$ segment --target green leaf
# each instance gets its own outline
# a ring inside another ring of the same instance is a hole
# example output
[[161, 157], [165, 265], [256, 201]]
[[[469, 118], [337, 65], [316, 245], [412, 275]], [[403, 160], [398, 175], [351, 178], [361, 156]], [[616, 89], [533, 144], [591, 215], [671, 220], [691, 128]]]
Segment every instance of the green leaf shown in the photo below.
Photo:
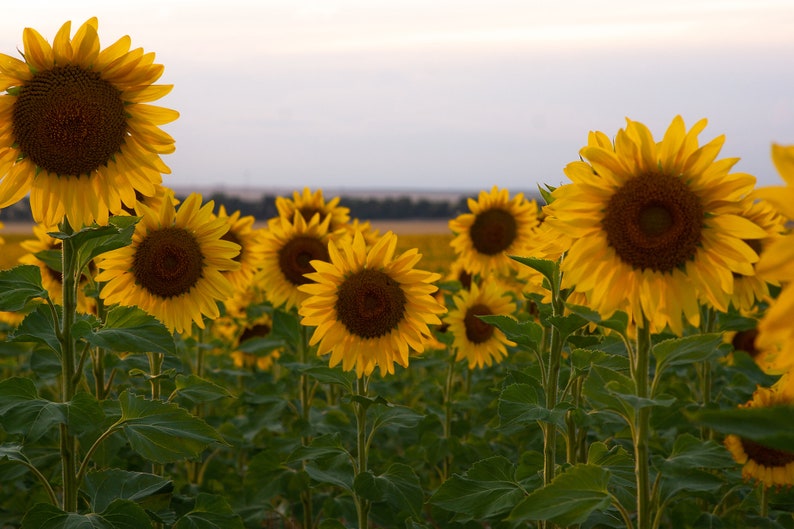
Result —
[[685, 470], [696, 468], [718, 469], [734, 467], [735, 462], [724, 446], [713, 441], [703, 441], [688, 433], [678, 435], [676, 439], [670, 456], [663, 463], [663, 470], [668, 470], [674, 468]]
[[49, 504], [36, 504], [23, 518], [21, 528], [26, 529], [143, 529], [152, 527], [150, 519], [142, 508], [129, 500], [117, 499], [110, 504], [105, 511], [99, 514], [92, 513], [88, 514], [67, 513]]
[[6, 457], [9, 461], [20, 462], [30, 464], [28, 459], [22, 451], [23, 445], [16, 443], [6, 443], [1, 445], [0, 446], [0, 460]]
[[531, 350], [538, 350], [538, 344], [542, 341], [543, 329], [539, 324], [531, 320], [519, 321], [509, 316], [503, 315], [485, 315], [478, 318], [496, 327], [504, 333], [507, 338]]
[[385, 426], [394, 426], [398, 428], [412, 428], [419, 424], [425, 416], [405, 406], [386, 404], [370, 408], [370, 421], [372, 432]]
[[305, 331], [294, 311], [290, 312], [280, 309], [276, 309], [273, 314], [272, 335], [273, 338], [281, 338], [295, 349], [298, 345], [301, 339], [301, 333]]
[[514, 476], [514, 464], [502, 456], [495, 456], [476, 462], [463, 476], [455, 474], [444, 482], [428, 501], [432, 504], [452, 512], [458, 513], [468, 519], [479, 520], [498, 517], [510, 511], [524, 496], [524, 492]]
[[610, 472], [610, 484], [618, 484], [625, 487], [632, 487], [636, 484], [634, 459], [623, 446], [616, 445], [609, 448], [606, 443], [598, 441], [591, 444], [588, 450], [587, 464], [596, 465]]
[[90, 504], [94, 511], [101, 511], [109, 507], [115, 499], [122, 499], [140, 503], [153, 496], [170, 494], [173, 490], [173, 482], [153, 474], [134, 472], [118, 469], [109, 469], [101, 471], [88, 473], [85, 477], [85, 490], [90, 500]]
[[77, 435], [101, 429], [105, 419], [105, 414], [99, 402], [92, 394], [82, 391], [74, 395], [72, 401], [66, 403], [66, 411], [70, 433]]
[[[47, 346], [51, 350], [60, 356], [61, 352], [61, 345], [56, 335], [55, 330], [57, 325], [54, 319], [53, 314], [48, 305], [40, 304], [34, 310], [30, 312], [13, 332], [9, 334], [9, 339], [19, 342], [30, 342], [39, 343]], [[60, 317], [60, 306], [56, 308]]]
[[37, 390], [34, 384], [29, 378], [13, 377], [0, 382], [0, 424], [7, 433], [24, 435], [28, 441], [35, 441], [57, 425], [67, 423], [65, 405], [39, 398]]
[[339, 486], [348, 491], [352, 491], [354, 476], [351, 461], [351, 455], [343, 448], [338, 434], [331, 434], [317, 437], [312, 440], [309, 446], [302, 446], [295, 450], [288, 458], [287, 462], [306, 461], [305, 472], [314, 480], [321, 483], [330, 483]]
[[178, 373], [175, 380], [176, 391], [179, 396], [186, 398], [194, 403], [212, 402], [224, 398], [233, 397], [232, 393], [224, 387], [206, 379], [204, 379], [192, 374], [186, 376]]
[[630, 378], [616, 371], [597, 365], [593, 365], [583, 385], [583, 393], [591, 403], [594, 410], [598, 412], [610, 411], [615, 413], [626, 420], [628, 424], [632, 424], [634, 416], [634, 406], [620, 396], [634, 393], [634, 383]]
[[399, 463], [393, 463], [386, 472], [378, 476], [373, 475], [370, 471], [360, 474], [355, 478], [354, 487], [359, 495], [374, 502], [384, 502], [391, 508], [394, 521], [401, 521], [410, 516], [417, 518], [422, 517], [423, 490], [418, 477], [409, 466]]
[[547, 421], [552, 413], [544, 405], [545, 398], [539, 388], [525, 383], [515, 383], [509, 385], [502, 390], [498, 403], [498, 412], [500, 420], [499, 428], [508, 434], [512, 434], [524, 431], [529, 427], [537, 425], [537, 421]]
[[104, 324], [99, 329], [95, 330], [85, 325], [75, 328], [75, 337], [84, 339], [93, 346], [99, 347], [118, 352], [144, 353], [149, 352], [175, 354], [175, 345], [172, 333], [158, 320], [137, 307], [117, 306], [108, 311]]
[[327, 366], [312, 366], [304, 369], [300, 372], [304, 373], [322, 383], [338, 385], [345, 389], [347, 394], [351, 394], [355, 393], [355, 373], [351, 371], [342, 371], [340, 367], [331, 368]]
[[547, 321], [556, 328], [557, 328], [563, 340], [573, 333], [587, 324], [587, 320], [577, 314], [572, 313], [564, 316], [550, 316]]
[[82, 271], [92, 259], [106, 252], [129, 245], [132, 239], [136, 223], [141, 219], [139, 217], [122, 215], [123, 216], [112, 216], [109, 220], [108, 225], [101, 226], [95, 225], [84, 227], [75, 233], [53, 232], [48, 233], [53, 237], [64, 241], [69, 240], [75, 249], [77, 269]]
[[706, 360], [710, 358], [719, 352], [718, 347], [722, 342], [721, 334], [711, 333], [666, 340], [656, 344], [652, 349], [652, 353], [656, 360], [656, 368], [657, 376], [669, 367], [680, 365], [687, 365]]
[[771, 407], [750, 407], [719, 410], [702, 410], [689, 416], [696, 423], [711, 428], [725, 434], [734, 434], [740, 437], [752, 440], [766, 447], [782, 450], [789, 452], [794, 444], [794, 431], [791, 427], [791, 419], [794, 415], [794, 405], [778, 405]]
[[252, 337], [241, 342], [237, 348], [241, 352], [258, 355], [263, 355], [280, 348], [284, 347], [285, 343], [283, 339], [277, 338]]
[[603, 319], [599, 313], [586, 306], [566, 304], [567, 308], [572, 312], [599, 326], [613, 330], [625, 336], [627, 331], [628, 321], [628, 317], [627, 313], [621, 311], [617, 311], [607, 319]]
[[524, 257], [511, 255], [510, 258], [535, 270], [542, 274], [549, 282], [549, 284], [553, 284], [554, 272], [557, 265], [556, 261], [547, 260], [531, 257]]
[[549, 520], [561, 526], [566, 526], [584, 523], [593, 511], [606, 509], [610, 504], [610, 496], [607, 490], [609, 475], [608, 471], [596, 465], [586, 464], [578, 464], [559, 475], [548, 485], [531, 493], [512, 510], [508, 519], [513, 522], [521, 522], [531, 520]]
[[208, 445], [218, 442], [223, 443], [223, 438], [203, 420], [190, 414], [175, 404], [149, 400], [133, 394], [125, 390], [119, 397], [122, 415], [117, 424], [124, 432], [133, 449], [147, 459], [159, 463], [167, 463], [198, 456]]
[[49, 298], [47, 290], [43, 288], [40, 268], [35, 265], [20, 265], [13, 268], [0, 271], [0, 311], [15, 312], [23, 309], [30, 300], [36, 298]]

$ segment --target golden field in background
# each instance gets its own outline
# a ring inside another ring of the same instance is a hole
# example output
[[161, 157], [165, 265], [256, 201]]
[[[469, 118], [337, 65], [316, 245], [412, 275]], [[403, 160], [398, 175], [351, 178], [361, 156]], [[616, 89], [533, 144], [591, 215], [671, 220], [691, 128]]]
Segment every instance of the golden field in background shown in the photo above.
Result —
[[[390, 220], [372, 221], [371, 226], [382, 234], [390, 230], [398, 235], [398, 253], [413, 248], [418, 248], [422, 256], [418, 268], [440, 273], [446, 275], [452, 262], [455, 258], [454, 250], [449, 246], [452, 236], [446, 220], [410, 220]], [[26, 252], [20, 245], [20, 242], [33, 237], [31, 225], [7, 225], [0, 231], [0, 235], [6, 242], [0, 246], [0, 269], [10, 268], [18, 264], [18, 258]]]

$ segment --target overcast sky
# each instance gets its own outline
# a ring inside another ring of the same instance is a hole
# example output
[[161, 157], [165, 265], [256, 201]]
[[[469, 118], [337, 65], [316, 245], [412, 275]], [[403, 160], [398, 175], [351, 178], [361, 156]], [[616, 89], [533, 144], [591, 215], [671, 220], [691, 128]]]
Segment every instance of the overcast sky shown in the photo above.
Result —
[[700, 141], [726, 134], [722, 157], [742, 157], [736, 169], [757, 175], [760, 186], [782, 183], [769, 158], [770, 143], [794, 144], [794, 5], [791, 0], [600, 0], [312, 0], [138, 0], [130, 3], [107, 0], [28, 0], [4, 4], [0, 18], [0, 52], [16, 56], [24, 27], [34, 27], [50, 42], [63, 21], [72, 19], [73, 31], [88, 17], [97, 15], [102, 48], [128, 33], [134, 46], [155, 52], [166, 70], [160, 82], [175, 85], [173, 92], [159, 102], [182, 113], [179, 120], [163, 128], [176, 138], [176, 153], [164, 157], [173, 172], [163, 178], [168, 186], [358, 189], [478, 190], [497, 185], [513, 190], [535, 190], [538, 183], [558, 185], [567, 181], [561, 169], [576, 158], [591, 129], [614, 135], [628, 117], [646, 123], [659, 140], [674, 115], [681, 114], [689, 127], [704, 116], [710, 121]]

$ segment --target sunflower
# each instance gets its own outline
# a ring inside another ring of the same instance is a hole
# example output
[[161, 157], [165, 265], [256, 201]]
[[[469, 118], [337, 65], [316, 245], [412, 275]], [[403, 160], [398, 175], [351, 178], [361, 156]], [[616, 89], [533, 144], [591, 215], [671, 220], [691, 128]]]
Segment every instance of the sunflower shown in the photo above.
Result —
[[304, 221], [308, 223], [315, 214], [319, 214], [321, 223], [328, 216], [330, 217], [328, 229], [335, 237], [340, 233], [345, 233], [350, 218], [348, 207], [339, 206], [340, 197], [335, 197], [329, 201], [325, 200], [322, 190], [316, 190], [313, 194], [309, 188], [304, 188], [301, 194], [294, 190], [292, 199], [284, 197], [276, 197], [275, 202], [279, 217], [289, 222], [293, 222], [296, 212], [299, 212]]
[[[790, 285], [794, 278], [794, 267], [791, 263], [794, 258], [793, 232], [789, 232], [764, 248], [756, 268], [758, 273], [781, 281], [784, 285], [776, 299], [773, 300], [758, 324], [759, 335], [755, 346], [767, 354], [767, 362], [764, 367], [765, 371], [773, 373], [781, 373], [794, 368], [794, 329], [791, 325], [791, 315], [794, 310], [794, 288]], [[772, 158], [777, 170], [788, 186], [772, 186], [758, 189], [757, 194], [775, 206], [778, 211], [790, 221], [794, 220], [794, 206], [791, 201], [794, 200], [794, 145], [788, 146], [772, 145]]]
[[486, 276], [495, 271], [501, 273], [516, 269], [518, 265], [508, 256], [513, 255], [526, 255], [529, 250], [529, 243], [532, 233], [539, 224], [538, 215], [538, 206], [534, 200], [527, 200], [521, 192], [510, 198], [508, 190], [493, 187], [490, 192], [481, 191], [477, 200], [468, 198], [469, 213], [465, 213], [449, 221], [449, 226], [454, 235], [451, 245], [469, 273]]
[[481, 320], [478, 316], [495, 315], [512, 315], [517, 309], [509, 294], [505, 294], [494, 281], [486, 280], [479, 286], [475, 283], [471, 283], [470, 290], [461, 289], [454, 298], [454, 307], [445, 318], [453, 335], [453, 346], [456, 350], [456, 361], [467, 359], [469, 369], [491, 366], [494, 361], [498, 362], [507, 356], [507, 347], [517, 345], [507, 339], [501, 330], [492, 325]]
[[240, 210], [228, 215], [224, 206], [220, 204], [219, 208], [218, 217], [225, 220], [229, 227], [228, 231], [223, 235], [222, 239], [233, 242], [241, 246], [240, 252], [235, 259], [240, 265], [239, 269], [223, 272], [234, 286], [237, 291], [244, 291], [248, 288], [255, 273], [262, 267], [265, 251], [263, 241], [264, 229], [253, 229], [255, 220], [253, 216], [241, 216]]
[[[769, 202], [758, 200], [745, 201], [747, 205], [742, 215], [761, 227], [768, 234], [762, 239], [751, 239], [746, 241], [755, 252], [762, 255], [765, 248], [772, 244], [781, 237], [785, 229], [785, 220]], [[769, 298], [769, 284], [778, 284], [773, 277], [767, 277], [765, 273], [760, 273], [755, 267], [753, 275], [746, 276], [741, 274], [734, 274], [734, 291], [731, 297], [731, 304], [741, 312], [746, 314], [752, 312], [757, 306], [757, 301], [762, 301]]]
[[763, 229], [741, 215], [745, 201], [756, 180], [751, 175], [729, 172], [738, 159], [716, 159], [725, 137], [719, 137], [700, 147], [697, 137], [707, 122], [702, 120], [687, 132], [682, 117], [676, 116], [660, 142], [656, 143], [647, 127], [638, 122], [627, 120], [627, 127], [618, 132], [613, 146], [603, 133], [592, 134], [587, 146], [579, 152], [584, 160], [568, 164], [564, 172], [573, 182], [553, 189], [551, 202], [544, 207], [545, 224], [570, 238], [571, 244], [562, 262], [563, 287], [585, 293], [592, 308], [607, 318], [617, 310], [625, 310], [636, 324], [648, 319], [651, 330], [661, 330], [667, 325], [679, 335], [683, 332], [682, 316], [695, 326], [699, 323], [700, 302], [705, 300], [720, 310], [726, 310], [733, 288], [734, 274], [752, 276], [757, 254], [745, 241], [768, 236]]
[[270, 301], [276, 307], [284, 306], [288, 310], [300, 304], [308, 295], [297, 288], [310, 281], [305, 274], [315, 271], [309, 263], [313, 260], [329, 261], [328, 247], [329, 235], [328, 227], [332, 217], [328, 214], [322, 220], [319, 215], [313, 215], [307, 222], [300, 213], [296, 211], [291, 223], [280, 217], [271, 219], [263, 236], [264, 256], [262, 263], [262, 274], [263, 286]]
[[[736, 462], [743, 465], [742, 474], [744, 479], [756, 481], [765, 488], [787, 486], [794, 485], [794, 451], [772, 448], [730, 433], [724, 438], [724, 443]], [[750, 401], [739, 407], [760, 407], [787, 406], [791, 407], [793, 402], [791, 392], [784, 387], [777, 384], [771, 388], [759, 387], [754, 393]]]
[[178, 332], [189, 330], [193, 322], [200, 328], [204, 328], [203, 317], [217, 318], [219, 314], [218, 302], [230, 298], [234, 291], [232, 284], [222, 273], [240, 266], [234, 259], [240, 251], [240, 245], [222, 239], [228, 228], [227, 221], [213, 216], [214, 201], [202, 205], [202, 196], [191, 193], [177, 210], [170, 199], [163, 200], [157, 210], [139, 203], [135, 211], [142, 219], [137, 223], [131, 245], [104, 254], [96, 280], [107, 283], [102, 286], [100, 296], [108, 304], [136, 305], [161, 320], [167, 327]]
[[134, 205], [136, 192], [150, 197], [163, 174], [170, 172], [159, 156], [174, 151], [174, 139], [157, 127], [177, 119], [177, 111], [147, 104], [166, 95], [173, 86], [152, 84], [163, 74], [163, 65], [154, 64], [154, 54], [130, 49], [131, 39], [126, 35], [104, 50], [100, 47], [97, 18], [91, 18], [82, 25], [70, 40], [71, 22], [66, 22], [56, 34], [51, 45], [35, 29], [27, 28], [23, 31], [24, 61], [1, 53], [0, 56], [0, 123], [0, 209], [16, 202], [29, 193], [33, 218], [38, 224], [55, 225], [66, 217], [72, 226], [107, 223], [109, 213], [114, 214]]
[[[61, 256], [62, 241], [49, 235], [49, 232], [58, 232], [56, 226], [48, 227], [38, 224], [33, 226], [34, 239], [28, 239], [21, 242], [20, 246], [28, 252], [19, 258], [19, 263], [39, 266], [41, 272], [42, 286], [46, 289], [51, 300], [57, 304], [63, 304], [63, 275], [61, 269]], [[93, 261], [90, 261], [88, 269], [80, 276], [77, 303], [78, 311], [85, 313], [94, 312], [96, 304], [94, 299], [85, 295], [84, 288], [91, 279], [87, 276], [97, 271]]]
[[298, 287], [309, 296], [299, 307], [302, 325], [315, 327], [309, 345], [318, 345], [317, 354], [321, 356], [330, 353], [330, 367], [340, 364], [345, 371], [355, 370], [358, 377], [371, 374], [377, 365], [382, 376], [394, 373], [394, 363], [408, 367], [410, 349], [421, 353], [433, 338], [427, 324], [441, 324], [438, 316], [447, 310], [432, 297], [437, 288], [433, 283], [439, 279], [441, 275], [413, 268], [422, 257], [415, 248], [394, 257], [398, 237], [390, 231], [386, 233], [368, 250], [361, 232], [357, 232], [351, 243], [329, 242], [330, 262], [311, 261], [316, 272], [306, 275], [313, 282]]

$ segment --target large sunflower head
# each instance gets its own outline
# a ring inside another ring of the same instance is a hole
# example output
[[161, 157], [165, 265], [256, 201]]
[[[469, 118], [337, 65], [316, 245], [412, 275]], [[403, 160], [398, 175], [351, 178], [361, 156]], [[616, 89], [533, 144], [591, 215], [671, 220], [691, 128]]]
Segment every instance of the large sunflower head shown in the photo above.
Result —
[[299, 305], [308, 295], [298, 287], [311, 281], [305, 274], [315, 271], [311, 264], [311, 260], [329, 261], [328, 243], [330, 235], [328, 229], [331, 218], [328, 214], [322, 220], [319, 215], [313, 215], [307, 222], [300, 213], [296, 212], [292, 220], [288, 222], [280, 217], [271, 220], [263, 236], [264, 250], [264, 258], [262, 262], [262, 285], [271, 303], [277, 307], [284, 305], [287, 310]]
[[230, 215], [226, 213], [225, 206], [219, 205], [218, 217], [225, 220], [230, 229], [221, 237], [225, 240], [233, 242], [240, 246], [240, 252], [235, 259], [240, 265], [238, 269], [225, 272], [226, 277], [231, 281], [237, 291], [244, 291], [248, 289], [254, 275], [263, 265], [265, 250], [263, 241], [264, 235], [264, 229], [253, 228], [255, 220], [253, 216], [242, 216], [239, 210]]
[[618, 131], [614, 144], [601, 133], [592, 134], [587, 146], [579, 152], [584, 161], [571, 162], [564, 170], [572, 182], [552, 191], [553, 200], [544, 208], [546, 224], [559, 233], [565, 233], [572, 242], [562, 263], [563, 287], [585, 292], [592, 307], [606, 317], [618, 309], [627, 311], [636, 323], [647, 320], [654, 331], [668, 326], [679, 335], [683, 330], [682, 315], [692, 324], [699, 323], [699, 302], [704, 299], [720, 310], [726, 310], [733, 288], [734, 274], [753, 275], [757, 254], [745, 241], [767, 237], [766, 231], [740, 214], [756, 179], [750, 175], [729, 172], [738, 159], [716, 159], [725, 137], [719, 137], [700, 147], [697, 137], [707, 123], [702, 119], [688, 132], [680, 116], [674, 119], [660, 142], [655, 141], [647, 127], [638, 122], [627, 120], [627, 127]]
[[[754, 441], [730, 433], [725, 438], [724, 443], [736, 462], [742, 465], [742, 475], [744, 479], [755, 481], [761, 484], [764, 488], [775, 487], [791, 487], [794, 483], [794, 451], [768, 447]], [[771, 388], [759, 387], [754, 393], [751, 400], [740, 407], [762, 407], [785, 406], [791, 408], [794, 401], [790, 390], [777, 384]]]
[[369, 250], [361, 233], [356, 233], [351, 243], [345, 241], [329, 243], [330, 262], [311, 261], [316, 272], [306, 275], [313, 282], [298, 287], [309, 296], [299, 307], [303, 325], [315, 327], [309, 344], [318, 346], [317, 355], [331, 354], [330, 367], [341, 364], [344, 371], [355, 370], [359, 377], [371, 374], [377, 365], [381, 375], [394, 372], [394, 362], [407, 368], [411, 349], [421, 353], [427, 344], [434, 340], [427, 324], [441, 324], [438, 316], [447, 310], [432, 296], [437, 289], [433, 283], [439, 279], [440, 275], [413, 268], [422, 257], [415, 248], [394, 257], [398, 237], [391, 232], [386, 232]]
[[32, 27], [23, 31], [23, 61], [0, 53], [0, 121], [0, 207], [6, 207], [29, 193], [33, 218], [40, 223], [54, 226], [66, 217], [72, 226], [89, 225], [95, 221], [105, 225], [109, 214], [119, 213], [124, 205], [131, 207], [136, 203], [136, 192], [150, 197], [162, 179], [161, 174], [170, 172], [159, 156], [174, 151], [174, 140], [158, 127], [179, 117], [176, 111], [148, 104], [166, 95], [173, 86], [154, 84], [163, 73], [163, 65], [154, 64], [154, 54], [131, 48], [128, 35], [103, 50], [97, 34], [98, 20], [91, 17], [70, 38], [71, 22], [66, 22], [56, 34], [51, 45]]
[[166, 326], [178, 332], [190, 330], [193, 323], [204, 329], [204, 317], [216, 319], [219, 315], [218, 303], [230, 298], [234, 292], [233, 286], [223, 273], [241, 266], [234, 259], [240, 251], [240, 245], [222, 238], [229, 228], [226, 221], [213, 215], [214, 202], [210, 201], [203, 205], [199, 194], [190, 194], [176, 210], [172, 200], [163, 200], [158, 211], [143, 204], [138, 205], [135, 212], [142, 218], [137, 225], [130, 245], [104, 254], [96, 281], [105, 282], [100, 294], [107, 304], [135, 305], [161, 320]]
[[481, 191], [477, 200], [468, 198], [469, 213], [465, 213], [449, 221], [449, 227], [455, 236], [450, 243], [458, 256], [463, 260], [466, 270], [472, 274], [488, 275], [492, 272], [503, 273], [518, 267], [509, 255], [524, 255], [528, 252], [531, 235], [539, 223], [537, 203], [533, 200], [527, 200], [521, 192], [510, 198], [508, 190], [494, 187], [489, 192]]
[[503, 332], [494, 326], [482, 320], [477, 316], [500, 315], [512, 315], [517, 309], [510, 295], [506, 293], [493, 280], [486, 280], [479, 286], [475, 283], [471, 283], [470, 290], [461, 289], [454, 298], [454, 307], [445, 318], [453, 335], [453, 346], [456, 350], [456, 360], [467, 359], [469, 369], [491, 366], [494, 361], [498, 362], [507, 356], [507, 347], [516, 345], [506, 338]]
[[297, 211], [306, 223], [310, 222], [314, 215], [319, 215], [320, 222], [324, 221], [326, 217], [330, 217], [328, 224], [328, 230], [333, 234], [344, 233], [350, 219], [348, 207], [339, 206], [340, 196], [326, 201], [321, 190], [312, 191], [308, 188], [304, 188], [302, 192], [294, 191], [291, 199], [286, 197], [276, 197], [275, 203], [279, 213], [279, 217], [289, 222], [293, 222]]

